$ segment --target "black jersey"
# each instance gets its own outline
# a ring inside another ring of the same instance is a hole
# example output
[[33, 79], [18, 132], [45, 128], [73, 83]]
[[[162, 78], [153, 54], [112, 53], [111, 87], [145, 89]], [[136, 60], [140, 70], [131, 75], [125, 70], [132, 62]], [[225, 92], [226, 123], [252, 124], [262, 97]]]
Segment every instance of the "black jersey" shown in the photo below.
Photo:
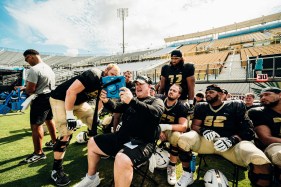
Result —
[[187, 81], [186, 78], [194, 75], [194, 71], [195, 71], [194, 65], [189, 63], [186, 63], [181, 66], [178, 66], [164, 65], [161, 70], [161, 76], [165, 77], [166, 82], [165, 83], [165, 94], [166, 96], [172, 84], [177, 84], [181, 86], [183, 90], [181, 95], [180, 99], [183, 100], [187, 99], [188, 93]]
[[256, 107], [258, 108], [253, 108], [248, 111], [248, 114], [253, 123], [254, 126], [256, 127], [261, 125], [265, 125], [268, 126], [271, 131], [272, 136], [281, 138], [281, 114], [280, 114], [269, 108], [265, 107]]
[[259, 107], [262, 105], [259, 103], [252, 103], [254, 104], [250, 106], [246, 106], [246, 110], [248, 110], [252, 108]]
[[66, 92], [75, 80], [78, 80], [84, 85], [85, 89], [77, 95], [76, 102], [75, 100], [75, 105], [78, 105], [84, 102], [89, 101], [96, 98], [97, 96], [98, 91], [101, 87], [101, 82], [100, 80], [102, 72], [101, 70], [94, 68], [95, 69], [88, 70], [84, 72], [80, 75], [74, 77], [59, 85], [56, 89], [52, 91], [51, 96], [52, 98], [60, 100], [65, 101], [66, 93]]
[[112, 102], [111, 100], [103, 105], [108, 109], [112, 111], [112, 112], [123, 113], [122, 118], [122, 124], [121, 128], [117, 132], [119, 138], [125, 140], [129, 138], [137, 138], [142, 140], [146, 142], [154, 142], [154, 135], [157, 125], [159, 124], [160, 118], [164, 110], [164, 105], [162, 100], [158, 98], [152, 97], [148, 97], [143, 99], [133, 98], [129, 104], [126, 104], [122, 102]]
[[187, 118], [188, 112], [186, 107], [180, 102], [178, 102], [174, 105], [170, 107], [167, 106], [165, 100], [164, 103], [165, 109], [163, 114], [162, 114], [160, 123], [165, 124], [178, 124], [179, 122], [179, 118], [183, 117], [186, 118]]
[[251, 122], [246, 114], [246, 109], [244, 104], [242, 101], [234, 100], [229, 101], [224, 101], [222, 105], [217, 109], [213, 109], [211, 105], [206, 102], [200, 102], [195, 105], [194, 115], [194, 119], [198, 119], [203, 121], [203, 124], [200, 126], [214, 131], [218, 133], [222, 137], [229, 137], [234, 135], [238, 135], [244, 140], [251, 140], [254, 138], [254, 134]]

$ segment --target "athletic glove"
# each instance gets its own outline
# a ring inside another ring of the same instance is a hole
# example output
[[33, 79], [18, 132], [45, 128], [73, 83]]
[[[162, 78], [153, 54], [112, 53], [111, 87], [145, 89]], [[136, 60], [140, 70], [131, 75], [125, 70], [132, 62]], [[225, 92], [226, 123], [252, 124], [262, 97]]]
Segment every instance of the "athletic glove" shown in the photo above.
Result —
[[69, 110], [71, 111], [66, 111], [67, 126], [67, 129], [70, 130], [76, 130], [77, 122], [73, 113], [73, 110]]
[[159, 124], [161, 129], [161, 131], [172, 130], [172, 125], [170, 124]]
[[189, 105], [188, 114], [190, 115], [194, 113], [194, 105], [192, 104]]
[[219, 138], [220, 136], [218, 133], [212, 130], [205, 130], [204, 132], [203, 130], [202, 136], [203, 134], [204, 138], [208, 140], [208, 141], [212, 141], [216, 138]]
[[233, 146], [233, 144], [232, 140], [227, 137], [224, 137], [220, 138], [216, 138], [214, 145], [215, 150], [220, 152], [224, 152], [228, 150], [229, 148]]
[[76, 119], [67, 119], [67, 126], [68, 130], [76, 130], [77, 123]]

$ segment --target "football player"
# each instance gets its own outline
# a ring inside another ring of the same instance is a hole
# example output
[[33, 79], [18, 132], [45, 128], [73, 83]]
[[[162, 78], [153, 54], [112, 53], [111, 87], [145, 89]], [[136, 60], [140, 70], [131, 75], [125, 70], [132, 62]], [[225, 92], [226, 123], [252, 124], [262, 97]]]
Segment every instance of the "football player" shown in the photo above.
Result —
[[280, 132], [281, 126], [281, 89], [276, 87], [269, 87], [262, 90], [260, 94], [260, 101], [263, 107], [259, 107], [253, 108], [248, 111], [248, 114], [254, 125], [254, 129], [258, 137], [259, 138], [255, 141], [257, 146], [264, 151], [275, 167], [275, 177], [277, 181], [281, 187], [281, 130]]
[[170, 161], [167, 167], [167, 180], [170, 185], [175, 185], [176, 181], [176, 166], [178, 155], [178, 149], [177, 145], [179, 137], [181, 133], [186, 132], [187, 128], [187, 118], [188, 112], [186, 106], [185, 106], [180, 102], [178, 100], [181, 95], [183, 89], [179, 86], [181, 85], [174, 84], [170, 87], [167, 98], [164, 99], [164, 103], [165, 109], [163, 114], [162, 115], [160, 123], [161, 130], [160, 139], [162, 142], [168, 140], [170, 144], [170, 151], [169, 149], [170, 157]]
[[69, 144], [72, 137], [73, 132], [76, 128], [77, 124], [76, 117], [82, 120], [82, 122], [88, 125], [89, 130], [93, 129], [92, 128], [93, 116], [94, 111], [90, 105], [86, 102], [97, 97], [98, 90], [101, 89], [101, 77], [108, 76], [115, 76], [119, 75], [120, 71], [119, 67], [114, 64], [109, 64], [104, 71], [94, 68], [86, 71], [81, 74], [70, 79], [60, 85], [52, 92], [50, 100], [52, 110], [59, 134], [59, 137], [56, 142], [53, 149], [54, 151], [54, 159], [53, 168], [51, 173], [51, 177], [58, 186], [64, 186], [69, 184], [70, 180], [64, 172], [63, 167], [63, 160], [66, 150], [66, 149]]
[[[188, 104], [191, 106], [190, 109], [193, 109], [194, 99], [194, 94], [195, 82], [194, 73], [195, 69], [193, 64], [189, 63], [184, 63], [184, 62], [181, 51], [179, 50], [175, 50], [171, 52], [171, 60], [169, 65], [164, 65], [161, 70], [161, 75], [159, 93], [161, 94], [165, 94], [167, 97], [171, 85], [176, 84], [180, 85], [182, 88], [182, 93], [179, 99], [186, 103], [188, 99]], [[190, 114], [194, 111], [190, 110]]]
[[251, 122], [246, 114], [246, 109], [244, 103], [239, 100], [222, 101], [221, 97], [223, 93], [222, 89], [216, 85], [209, 85], [206, 90], [206, 102], [196, 104], [194, 112], [194, 117], [192, 122], [191, 131], [181, 135], [178, 141], [179, 151], [179, 157], [182, 162], [183, 168], [183, 172], [181, 177], [177, 182], [176, 186], [186, 187], [194, 182], [192, 173], [189, 164], [191, 159], [190, 154], [190, 150], [201, 154], [217, 154], [237, 165], [246, 167], [247, 166], [251, 167], [248, 174], [252, 184], [259, 186], [270, 186], [271, 167], [271, 163], [264, 153], [251, 142], [254, 138], [254, 133]]
[[43, 151], [42, 144], [43, 139], [44, 135], [43, 124], [45, 122], [48, 128], [52, 140], [46, 143], [47, 147], [52, 148], [56, 140], [56, 132], [55, 125], [53, 121], [53, 116], [49, 100], [51, 91], [55, 88], [55, 74], [51, 68], [45, 63], [43, 61], [38, 51], [31, 49], [27, 49], [23, 54], [25, 60], [31, 67], [27, 76], [26, 81], [26, 86], [16, 86], [15, 89], [19, 88], [25, 91], [28, 95], [34, 94], [35, 98], [32, 102], [30, 109], [30, 119], [34, 152], [22, 161], [21, 160], [20, 164], [33, 163], [46, 158], [46, 156]]

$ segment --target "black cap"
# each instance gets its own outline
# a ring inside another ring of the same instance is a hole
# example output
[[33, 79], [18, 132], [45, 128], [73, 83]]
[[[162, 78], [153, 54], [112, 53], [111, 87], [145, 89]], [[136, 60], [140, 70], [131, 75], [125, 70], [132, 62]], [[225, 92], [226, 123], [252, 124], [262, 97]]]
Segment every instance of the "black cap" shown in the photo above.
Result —
[[180, 50], [175, 50], [171, 52], [171, 57], [182, 57], [182, 54]]
[[28, 55], [39, 55], [39, 52], [33, 49], [29, 49], [27, 50], [23, 53], [24, 58], [25, 57]]
[[142, 84], [147, 83], [148, 84], [152, 84], [152, 82], [150, 78], [149, 77], [140, 75], [141, 76], [137, 76], [136, 81], [135, 79], [134, 83], [138, 82]]
[[266, 88], [265, 88], [261, 90], [261, 94], [265, 92], [273, 92], [277, 94], [279, 94], [281, 91], [281, 89], [277, 87], [268, 87]]
[[213, 90], [218, 92], [222, 92], [223, 93], [222, 89], [218, 86], [214, 84], [208, 86], [207, 87], [206, 91]]

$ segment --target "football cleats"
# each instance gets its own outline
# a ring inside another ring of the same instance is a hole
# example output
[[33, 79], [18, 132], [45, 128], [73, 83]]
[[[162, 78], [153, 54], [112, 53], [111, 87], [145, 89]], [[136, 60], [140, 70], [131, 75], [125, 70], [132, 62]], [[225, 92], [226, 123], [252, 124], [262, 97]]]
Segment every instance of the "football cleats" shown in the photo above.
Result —
[[207, 171], [204, 176], [204, 181], [205, 187], [219, 187], [217, 186], [223, 187], [227, 187], [229, 186], [228, 181], [224, 174], [220, 171], [216, 169], [211, 169]]
[[155, 156], [156, 162], [156, 168], [158, 168], [162, 169], [167, 167], [169, 163], [170, 159], [169, 156], [170, 158], [170, 154], [167, 152], [169, 151], [167, 151], [162, 148], [157, 147], [156, 150]]

